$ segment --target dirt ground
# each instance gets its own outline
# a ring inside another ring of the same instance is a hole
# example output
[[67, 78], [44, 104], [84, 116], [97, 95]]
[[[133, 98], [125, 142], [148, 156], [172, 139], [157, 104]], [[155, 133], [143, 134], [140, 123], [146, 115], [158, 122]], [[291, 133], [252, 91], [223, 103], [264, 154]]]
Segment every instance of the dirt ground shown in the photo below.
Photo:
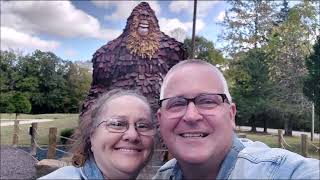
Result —
[[1, 151], [0, 159], [1, 163], [1, 168], [0, 179], [35, 179], [36, 177], [36, 172], [35, 165], [37, 161], [36, 159], [35, 159], [26, 152], [22, 150], [9, 146], [5, 145], [1, 145], [0, 147]]
[[[1, 145], [1, 154], [0, 158], [1, 164], [1, 168], [0, 179], [36, 179], [36, 171], [35, 164], [37, 163], [37, 159], [36, 159], [31, 156], [26, 152], [20, 149], [15, 148], [11, 146], [5, 145]], [[143, 180], [150, 179], [153, 177], [160, 166], [161, 165], [157, 157], [157, 153], [155, 153], [153, 158], [152, 159], [144, 169], [142, 169], [142, 170], [137, 178], [139, 180]]]

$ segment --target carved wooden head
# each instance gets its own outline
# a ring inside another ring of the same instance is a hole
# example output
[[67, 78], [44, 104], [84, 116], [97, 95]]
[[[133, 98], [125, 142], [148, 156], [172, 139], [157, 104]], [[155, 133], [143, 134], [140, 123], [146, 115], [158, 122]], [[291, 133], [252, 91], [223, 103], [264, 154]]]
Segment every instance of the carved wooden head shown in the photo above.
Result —
[[127, 48], [130, 52], [132, 54], [140, 56], [143, 58], [147, 58], [151, 59], [154, 53], [156, 53], [159, 48], [160, 44], [160, 34], [161, 34], [157, 19], [154, 12], [150, 7], [148, 3], [142, 2], [134, 8], [132, 12], [127, 21], [127, 24], [125, 29], [125, 33], [128, 33]]

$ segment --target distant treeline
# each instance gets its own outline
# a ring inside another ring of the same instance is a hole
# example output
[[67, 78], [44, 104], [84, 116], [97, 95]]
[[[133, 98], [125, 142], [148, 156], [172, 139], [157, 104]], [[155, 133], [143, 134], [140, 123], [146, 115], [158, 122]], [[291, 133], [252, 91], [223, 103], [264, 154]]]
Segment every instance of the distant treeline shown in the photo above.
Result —
[[0, 102], [0, 113], [32, 113], [36, 114], [41, 113], [77, 113], [90, 88], [91, 78], [90, 69], [80, 66], [74, 62], [63, 60], [51, 52], [44, 52], [37, 50], [30, 54], [25, 55], [19, 52], [10, 50], [11, 51], [1, 51], [0, 72], [0, 83], [1, 87]]

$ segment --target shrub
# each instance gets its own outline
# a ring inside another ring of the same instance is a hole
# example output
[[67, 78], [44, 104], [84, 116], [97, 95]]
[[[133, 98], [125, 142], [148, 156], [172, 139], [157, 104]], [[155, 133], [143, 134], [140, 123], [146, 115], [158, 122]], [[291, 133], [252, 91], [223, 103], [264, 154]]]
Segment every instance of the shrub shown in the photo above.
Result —
[[60, 133], [60, 136], [64, 136], [59, 138], [61, 139], [60, 140], [62, 144], [66, 144], [68, 140], [64, 138], [62, 137], [70, 138], [71, 138], [72, 134], [74, 133], [74, 129], [72, 128], [65, 128], [67, 129], [63, 129]]

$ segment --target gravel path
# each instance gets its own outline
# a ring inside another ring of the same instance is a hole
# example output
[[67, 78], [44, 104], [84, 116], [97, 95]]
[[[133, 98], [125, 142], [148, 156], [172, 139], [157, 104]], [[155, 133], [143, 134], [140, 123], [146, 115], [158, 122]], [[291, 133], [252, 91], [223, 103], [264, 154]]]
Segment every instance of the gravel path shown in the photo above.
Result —
[[27, 153], [22, 150], [9, 146], [5, 145], [1, 145], [0, 147], [1, 151], [0, 162], [1, 160], [1, 170], [0, 179], [34, 179], [36, 178], [36, 174], [35, 163], [38, 161], [35, 159]]

